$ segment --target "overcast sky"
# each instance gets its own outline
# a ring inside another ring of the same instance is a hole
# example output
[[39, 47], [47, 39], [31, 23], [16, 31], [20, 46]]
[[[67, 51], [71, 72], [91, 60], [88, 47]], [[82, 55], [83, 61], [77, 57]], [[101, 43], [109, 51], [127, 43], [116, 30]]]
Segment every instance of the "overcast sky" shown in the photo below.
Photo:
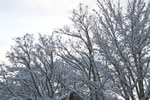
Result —
[[6, 60], [5, 57], [6, 51], [8, 51], [13, 42], [12, 38], [19, 36], [23, 36], [26, 33], [36, 34], [40, 33], [47, 34], [45, 33], [50, 34], [54, 29], [62, 27], [64, 25], [68, 24], [69, 22], [68, 15], [69, 17], [69, 11], [71, 11], [71, 9], [76, 8], [79, 3], [82, 3], [87, 4], [92, 6], [95, 5], [96, 1], [97, 0], [0, 0], [0, 61], [5, 60]]

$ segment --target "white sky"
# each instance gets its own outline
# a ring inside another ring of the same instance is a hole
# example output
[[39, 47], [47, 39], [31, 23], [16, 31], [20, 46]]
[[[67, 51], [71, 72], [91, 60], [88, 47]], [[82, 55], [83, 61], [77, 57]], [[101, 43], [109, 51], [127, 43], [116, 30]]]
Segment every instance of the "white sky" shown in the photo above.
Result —
[[59, 28], [69, 23], [69, 18], [68, 20], [69, 12], [74, 8], [76, 8], [79, 3], [82, 3], [90, 5], [95, 5], [96, 1], [97, 0], [0, 0], [0, 61], [2, 61], [6, 60], [5, 57], [6, 51], [8, 51], [13, 43], [13, 42], [12, 38], [25, 35], [26, 33], [37, 34], [39, 33], [50, 34], [54, 29]]

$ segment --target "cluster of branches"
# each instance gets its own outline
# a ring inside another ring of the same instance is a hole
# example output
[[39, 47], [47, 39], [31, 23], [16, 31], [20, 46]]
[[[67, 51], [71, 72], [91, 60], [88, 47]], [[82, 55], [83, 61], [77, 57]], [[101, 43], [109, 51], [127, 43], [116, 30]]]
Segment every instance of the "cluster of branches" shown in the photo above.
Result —
[[24, 37], [19, 37], [15, 39], [16, 43], [7, 54], [7, 57], [12, 65], [8, 65], [2, 64], [0, 66], [1, 70], [0, 75], [1, 80], [0, 81], [1, 94], [7, 94], [8, 97], [13, 96], [18, 96], [27, 98], [30, 97], [36, 100], [42, 100], [58, 98], [65, 95], [73, 91], [82, 99], [89, 100], [110, 100], [117, 99], [117, 97], [121, 97], [127, 100], [148, 100], [150, 96], [150, 64], [149, 66], [150, 58], [150, 3], [145, 3], [144, 0], [129, 0], [128, 4], [126, 8], [121, 7], [120, 3], [115, 4], [110, 0], [104, 0], [103, 1], [98, 0], [97, 4], [99, 9], [97, 10], [90, 11], [88, 7], [81, 4], [78, 10], [73, 10], [71, 19], [72, 23], [72, 26], [64, 26], [64, 28], [56, 30], [51, 36], [47, 35], [39, 35], [39, 41], [34, 41], [33, 35], [27, 33]]

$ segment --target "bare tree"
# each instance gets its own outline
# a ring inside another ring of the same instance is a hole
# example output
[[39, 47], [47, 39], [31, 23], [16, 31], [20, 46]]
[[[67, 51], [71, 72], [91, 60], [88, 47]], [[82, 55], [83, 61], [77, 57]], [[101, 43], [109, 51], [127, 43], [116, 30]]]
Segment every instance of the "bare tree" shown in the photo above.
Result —
[[56, 61], [57, 61], [57, 57], [55, 55], [55, 45], [53, 41], [53, 36], [43, 36], [39, 35], [39, 41], [38, 43], [34, 43], [33, 39], [34, 40], [32, 35], [30, 34], [26, 34], [24, 37], [18, 38], [15, 39], [16, 43], [16, 45], [12, 47], [11, 51], [8, 52], [7, 56], [11, 62], [12, 64], [12, 68], [9, 68], [8, 71], [12, 70], [15, 72], [13, 72], [15, 76], [14, 79], [11, 75], [11, 79], [17, 81], [22, 88], [23, 88], [24, 85], [26, 91], [24, 92], [31, 93], [26, 96], [29, 96], [34, 97], [36, 100], [50, 98], [54, 98], [58, 89], [60, 83], [57, 77], [61, 74], [59, 73], [57, 73], [60, 67], [59, 66]]
[[[125, 98], [125, 100], [130, 100], [130, 99], [134, 100], [137, 98], [140, 100], [148, 100], [148, 96], [150, 95], [149, 86], [149, 68], [150, 70], [149, 63], [150, 59], [149, 58], [150, 52], [149, 54], [150, 32], [150, 3], [145, 3], [144, 0], [133, 0], [129, 1], [126, 10], [121, 7], [119, 1], [117, 5], [110, 1], [112, 0], [104, 0], [104, 3], [100, 0], [98, 0], [99, 11], [95, 13], [97, 13], [97, 25], [94, 26], [93, 31], [95, 34], [97, 44], [99, 47], [99, 52], [103, 54], [104, 57], [107, 62], [105, 64], [108, 72], [110, 72], [114, 86], [112, 89], [113, 92], [115, 92]], [[117, 88], [117, 92], [116, 90], [115, 88]]]
[[[89, 9], [88, 6], [83, 7], [83, 6], [81, 3], [78, 10], [73, 10], [72, 15], [74, 15], [70, 18], [73, 24], [72, 26], [65, 26], [64, 28], [57, 31], [55, 32], [61, 34], [62, 36], [66, 35], [68, 40], [66, 41], [65, 42], [60, 40], [59, 46], [60, 44], [61, 49], [59, 52], [59, 56], [66, 62], [72, 66], [77, 73], [76, 74], [81, 76], [77, 77], [77, 81], [78, 81], [86, 86], [86, 92], [87, 91], [89, 91], [89, 94], [90, 100], [99, 100], [99, 99], [103, 100], [105, 99], [104, 94], [105, 83], [108, 79], [107, 78], [103, 78], [103, 67], [104, 67], [99, 60], [100, 53], [97, 52], [97, 46], [94, 40], [93, 28], [96, 23], [95, 21], [95, 17], [91, 14]], [[88, 87], [89, 90], [87, 90]]]

